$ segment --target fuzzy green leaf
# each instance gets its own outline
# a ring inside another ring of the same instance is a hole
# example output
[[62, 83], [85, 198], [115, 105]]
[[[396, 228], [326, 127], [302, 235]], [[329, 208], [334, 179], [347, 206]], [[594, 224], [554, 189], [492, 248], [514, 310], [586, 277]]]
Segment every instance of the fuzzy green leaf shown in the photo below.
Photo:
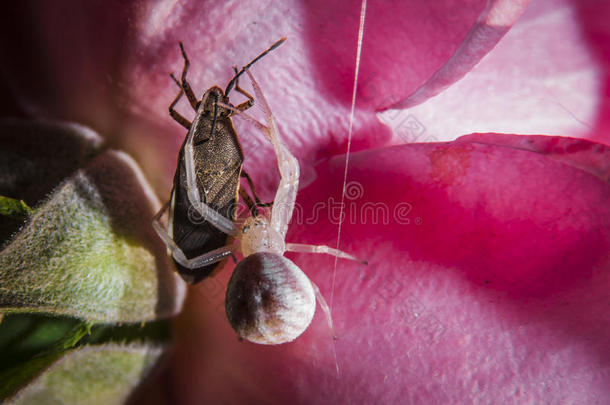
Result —
[[0, 391], [0, 401], [14, 396], [17, 392], [36, 378], [54, 363], [70, 353], [72, 349], [85, 345], [136, 344], [159, 348], [168, 343], [170, 339], [170, 324], [167, 320], [144, 324], [114, 325], [92, 325], [75, 318], [53, 317], [45, 315], [15, 314], [6, 316], [0, 326]]
[[[70, 351], [60, 359], [53, 362], [30, 384], [18, 393], [10, 403], [17, 404], [115, 404], [124, 403], [133, 389], [149, 371], [162, 352], [161, 347], [136, 345], [107, 344], [100, 346], [83, 346]], [[41, 363], [49, 362], [48, 358], [42, 357], [37, 360]]]
[[180, 309], [184, 288], [171, 269], [164, 246], [152, 229], [151, 222], [155, 210], [148, 193], [142, 186], [142, 178], [132, 160], [122, 153], [109, 151], [95, 158], [85, 170], [79, 170], [55, 190], [43, 204], [39, 206], [26, 223], [0, 253], [0, 310], [6, 312], [44, 312], [78, 317], [89, 322], [142, 322], [173, 316]]
[[0, 387], [0, 400], [4, 400], [12, 397], [23, 387], [40, 375], [43, 371], [49, 367], [64, 354], [61, 352], [49, 352], [49, 353], [33, 358], [29, 361], [10, 368], [0, 373], [0, 379], [2, 380], [2, 384]]
[[[123, 153], [112, 151], [101, 152], [101, 138], [92, 131], [79, 125], [0, 120], [0, 195], [15, 197], [0, 199], [0, 367], [0, 401], [10, 398], [17, 403], [59, 403], [63, 404], [122, 403], [160, 354], [162, 348], [169, 340], [169, 322], [163, 320], [176, 314], [181, 308], [185, 285], [174, 273], [164, 246], [151, 227], [152, 217], [160, 205], [133, 160]], [[28, 205], [36, 208], [29, 212]]]

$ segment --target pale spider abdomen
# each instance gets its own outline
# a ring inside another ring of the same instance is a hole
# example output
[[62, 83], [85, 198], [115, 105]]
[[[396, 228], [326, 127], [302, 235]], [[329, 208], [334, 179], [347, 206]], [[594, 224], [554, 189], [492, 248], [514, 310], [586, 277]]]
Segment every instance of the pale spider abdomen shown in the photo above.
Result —
[[311, 322], [315, 311], [315, 293], [311, 283], [305, 274], [290, 260], [277, 254], [266, 252], [259, 252], [248, 256], [238, 263], [228, 284], [225, 304], [227, 316], [231, 325], [241, 338], [260, 344], [279, 344], [289, 342], [295, 339], [305, 331]]

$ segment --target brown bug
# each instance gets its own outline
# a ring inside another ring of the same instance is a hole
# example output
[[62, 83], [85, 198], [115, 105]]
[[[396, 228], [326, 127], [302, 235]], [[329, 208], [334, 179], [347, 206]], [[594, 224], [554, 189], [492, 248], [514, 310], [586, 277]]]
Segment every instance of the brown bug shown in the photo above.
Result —
[[[219, 261], [232, 254], [232, 250], [225, 245], [233, 227], [236, 204], [240, 194], [255, 214], [258, 206], [264, 206], [257, 197], [250, 177], [242, 170], [243, 154], [239, 140], [231, 119], [234, 111], [220, 105], [225, 104], [238, 111], [244, 111], [253, 105], [254, 100], [252, 96], [239, 87], [238, 80], [241, 74], [261, 58], [284, 42], [282, 38], [250, 62], [239, 73], [235, 68], [235, 75], [224, 90], [214, 85], [203, 94], [201, 101], [197, 99], [186, 77], [190, 63], [183, 46], [179, 43], [184, 63], [180, 82], [171, 74], [180, 91], [168, 108], [171, 117], [189, 131], [180, 149], [170, 200], [155, 216], [153, 226], [172, 253], [172, 258], [179, 273], [185, 281], [194, 284], [209, 276], [219, 263], [206, 264], [210, 255]], [[174, 108], [184, 93], [196, 114], [192, 122], [180, 115]], [[234, 107], [227, 97], [233, 88], [249, 99]], [[240, 177], [246, 177], [257, 204], [240, 188]], [[169, 206], [169, 215], [167, 231], [160, 223], [160, 219]], [[200, 211], [201, 202], [205, 204], [207, 211]], [[209, 217], [214, 219], [214, 225], [210, 224]]]

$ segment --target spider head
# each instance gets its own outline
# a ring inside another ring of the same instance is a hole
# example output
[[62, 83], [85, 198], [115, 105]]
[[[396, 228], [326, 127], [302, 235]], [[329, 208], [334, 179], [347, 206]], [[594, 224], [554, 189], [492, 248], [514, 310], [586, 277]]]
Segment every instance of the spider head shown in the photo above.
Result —
[[253, 253], [262, 252], [270, 252], [283, 255], [285, 248], [285, 242], [279, 232], [272, 227], [267, 218], [263, 215], [248, 217], [241, 228], [240, 237], [240, 243], [242, 254], [246, 257]]

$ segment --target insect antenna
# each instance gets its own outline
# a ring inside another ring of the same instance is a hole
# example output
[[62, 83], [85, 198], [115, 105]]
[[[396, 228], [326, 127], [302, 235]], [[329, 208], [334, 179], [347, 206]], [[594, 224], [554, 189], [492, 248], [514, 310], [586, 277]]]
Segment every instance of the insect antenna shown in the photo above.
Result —
[[267, 54], [282, 44], [286, 39], [286, 37], [282, 37], [281, 39], [277, 41], [266, 50], [259, 55], [246, 65], [237, 73], [235, 75], [232, 79], [228, 84], [225, 91], [225, 95], [229, 96], [228, 95], [235, 85], [236, 82], [241, 75], [249, 68], [255, 63]]

